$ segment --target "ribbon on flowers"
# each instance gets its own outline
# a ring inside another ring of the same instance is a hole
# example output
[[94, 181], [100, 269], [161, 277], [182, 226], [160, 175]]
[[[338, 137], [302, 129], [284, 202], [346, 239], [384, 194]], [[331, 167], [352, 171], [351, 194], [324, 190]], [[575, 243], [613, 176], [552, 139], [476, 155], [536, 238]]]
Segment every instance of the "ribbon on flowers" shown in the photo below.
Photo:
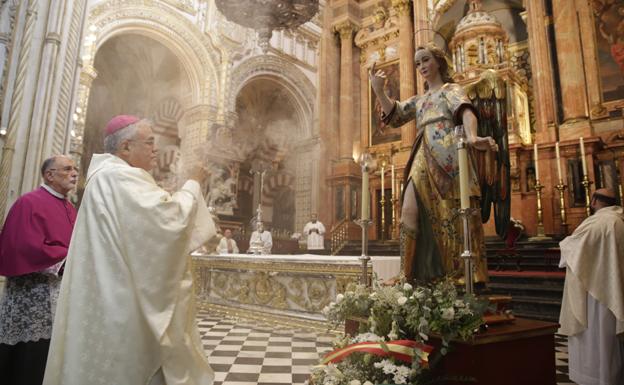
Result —
[[422, 366], [428, 367], [428, 356], [434, 348], [432, 346], [423, 344], [412, 340], [395, 340], [387, 342], [363, 342], [349, 345], [341, 349], [338, 349], [327, 354], [322, 361], [322, 365], [326, 365], [329, 363], [338, 363], [353, 353], [358, 352], [363, 352], [373, 354], [379, 356], [390, 356], [407, 363], [411, 363], [415, 357], [419, 359]]

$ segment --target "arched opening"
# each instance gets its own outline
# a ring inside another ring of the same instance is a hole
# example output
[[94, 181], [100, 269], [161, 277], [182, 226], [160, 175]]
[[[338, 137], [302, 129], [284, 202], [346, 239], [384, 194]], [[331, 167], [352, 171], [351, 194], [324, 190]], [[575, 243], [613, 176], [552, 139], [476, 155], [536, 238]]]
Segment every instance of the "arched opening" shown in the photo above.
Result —
[[[240, 149], [243, 161], [241, 165], [241, 179], [250, 177], [251, 187], [248, 192], [240, 188], [237, 198], [238, 204], [238, 215], [242, 218], [249, 218], [256, 215], [258, 202], [261, 198], [263, 214], [262, 219], [272, 230], [274, 234], [288, 234], [295, 231], [295, 200], [296, 192], [295, 179], [298, 154], [296, 148], [305, 131], [303, 120], [294, 95], [275, 79], [268, 77], [257, 77], [246, 83], [238, 94], [236, 101], [236, 111], [239, 119], [233, 131], [234, 141]], [[267, 170], [261, 179], [259, 172]], [[260, 184], [264, 185], [260, 192]]]
[[178, 123], [184, 113], [181, 101], [185, 100], [189, 89], [189, 81], [179, 60], [170, 49], [157, 41], [143, 35], [129, 33], [114, 36], [102, 44], [95, 55], [94, 64], [97, 75], [91, 87], [87, 108], [82, 159], [83, 173], [87, 170], [92, 155], [103, 151], [103, 128], [110, 118], [119, 114], [132, 114], [153, 120], [159, 154], [158, 168], [152, 172], [157, 180], [165, 189], [175, 185], [176, 163], [179, 156], [180, 140], [178, 133]]

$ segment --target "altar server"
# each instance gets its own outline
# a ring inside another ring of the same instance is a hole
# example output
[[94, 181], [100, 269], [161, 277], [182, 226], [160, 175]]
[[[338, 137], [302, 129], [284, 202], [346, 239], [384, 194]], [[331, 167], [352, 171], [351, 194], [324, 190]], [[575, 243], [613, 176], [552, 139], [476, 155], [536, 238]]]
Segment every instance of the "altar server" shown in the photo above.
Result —
[[191, 269], [190, 251], [200, 246], [215, 234], [215, 227], [199, 187], [205, 173], [198, 167], [179, 191], [171, 195], [157, 186], [149, 171], [156, 166], [155, 140], [151, 122], [123, 114], [112, 119], [105, 128], [104, 153], [93, 155], [87, 175], [86, 185], [71, 244], [58, 304], [44, 381], [44, 385], [127, 384], [212, 385], [214, 376], [203, 351], [196, 324]]
[[324, 235], [326, 230], [324, 226], [317, 218], [317, 214], [313, 213], [309, 222], [304, 226], [303, 233], [307, 238], [307, 250], [324, 250]]
[[250, 248], [248, 251], [249, 253], [253, 252], [252, 247], [256, 245], [261, 248], [261, 254], [271, 254], [272, 246], [272, 236], [270, 231], [265, 230], [262, 222], [257, 223], [257, 230], [253, 231], [250, 238]]
[[560, 242], [561, 256], [560, 266], [566, 268], [566, 275], [560, 319], [561, 326], [559, 333], [569, 336], [569, 378], [580, 385], [624, 385], [624, 241], [624, 219], [622, 207], [616, 205], [616, 198], [613, 191], [606, 189], [599, 189], [592, 195], [591, 208], [594, 213], [582, 222], [572, 235]]
[[217, 252], [220, 254], [238, 254], [239, 250], [235, 240], [232, 237], [232, 232], [229, 228], [224, 231], [224, 235], [219, 242], [219, 244], [217, 247]]

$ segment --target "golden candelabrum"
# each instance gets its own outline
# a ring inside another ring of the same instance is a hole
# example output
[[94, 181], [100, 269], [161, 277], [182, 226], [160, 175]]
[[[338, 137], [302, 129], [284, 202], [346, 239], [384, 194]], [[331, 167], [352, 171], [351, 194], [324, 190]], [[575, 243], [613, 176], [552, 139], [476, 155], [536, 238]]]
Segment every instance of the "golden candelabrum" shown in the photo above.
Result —
[[564, 235], [567, 235], [568, 229], [567, 218], [565, 206], [564, 192], [568, 185], [563, 184], [563, 180], [560, 179], [558, 184], [554, 187], [559, 191], [560, 211], [561, 224]]
[[552, 238], [546, 236], [544, 228], [543, 219], [543, 212], [541, 198], [541, 191], [544, 186], [540, 184], [539, 178], [537, 179], [534, 187], [536, 191], [537, 197], [537, 222], [538, 220], [537, 227], [537, 235], [534, 237], [532, 237], [528, 240], [535, 241], [548, 240]]
[[398, 239], [398, 233], [399, 229], [396, 220], [397, 215], [396, 214], [397, 209], [396, 204], [398, 200], [397, 198], [393, 196], [391, 200], [392, 214], [392, 229], [391, 238], [394, 239]]
[[589, 180], [587, 175], [584, 175], [583, 178], [582, 185], [584, 186], [585, 196], [585, 203], [586, 215], [589, 217], [591, 214], [590, 204], [591, 200], [590, 193], [590, 186], [593, 182]]
[[385, 195], [385, 171], [389, 163], [389, 159], [388, 155], [384, 154], [380, 154], [378, 157], [378, 163], [380, 167], [381, 197], [380, 201], [381, 209], [381, 240], [382, 242], [386, 240], [386, 233], [385, 206], [386, 202]]

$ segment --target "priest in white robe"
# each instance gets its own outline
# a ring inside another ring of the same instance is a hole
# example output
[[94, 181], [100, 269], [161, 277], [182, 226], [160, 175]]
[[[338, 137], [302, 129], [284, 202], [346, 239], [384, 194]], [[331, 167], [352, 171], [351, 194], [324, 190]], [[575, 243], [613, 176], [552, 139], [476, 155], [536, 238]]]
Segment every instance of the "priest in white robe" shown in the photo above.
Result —
[[180, 385], [208, 385], [213, 383], [214, 376], [203, 350], [196, 323], [192, 281], [190, 251], [200, 246], [217, 232], [203, 199], [199, 182], [205, 177], [201, 169], [196, 169], [180, 191], [170, 194], [157, 186], [149, 172], [156, 164], [156, 153], [151, 122], [123, 115], [111, 119], [105, 130], [105, 154], [95, 154], [90, 163], [84, 192], [70, 247], [56, 312], [44, 381], [44, 385], [71, 385], [104, 384], [128, 385], [153, 384]]
[[582, 222], [572, 235], [560, 242], [561, 256], [560, 266], [566, 268], [566, 276], [560, 318], [561, 327], [559, 333], [568, 336], [569, 368], [569, 378], [580, 385], [624, 385], [624, 219], [622, 207], [615, 205], [616, 199], [613, 190], [599, 189], [594, 193], [591, 203], [593, 214]]
[[261, 248], [261, 254], [271, 254], [272, 246], [272, 236], [270, 231], [265, 230], [262, 222], [258, 222], [257, 226], [257, 230], [253, 231], [251, 235], [249, 244], [250, 246], [248, 253], [254, 252], [253, 251], [252, 247], [256, 246]]
[[311, 220], [305, 225], [303, 231], [303, 235], [307, 237], [307, 250], [324, 250], [324, 235], [326, 230], [323, 224], [319, 221], [316, 213], [311, 214]]
[[239, 249], [234, 239], [232, 239], [232, 231], [229, 229], [225, 229], [223, 238], [221, 238], [217, 247], [217, 252], [220, 254], [239, 254]]

